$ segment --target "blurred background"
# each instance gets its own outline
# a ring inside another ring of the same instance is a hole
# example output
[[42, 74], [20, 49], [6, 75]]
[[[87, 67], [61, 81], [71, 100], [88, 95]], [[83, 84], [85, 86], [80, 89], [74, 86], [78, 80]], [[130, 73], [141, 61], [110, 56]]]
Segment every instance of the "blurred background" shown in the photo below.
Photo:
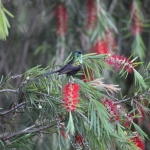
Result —
[[[73, 1], [69, 0], [2, 0], [3, 6], [15, 17], [13, 18], [8, 15], [6, 15], [10, 24], [9, 33], [6, 40], [2, 39], [0, 41], [0, 75], [6, 76], [10, 73], [13, 75], [21, 74], [33, 67], [40, 65], [44, 68], [48, 66], [59, 65], [65, 60], [70, 53], [76, 50], [86, 50], [90, 52], [96, 52], [101, 54], [105, 54], [107, 53], [121, 55], [133, 58], [138, 56], [137, 60], [143, 62], [145, 66], [150, 61], [150, 30], [149, 26], [150, 12], [149, 8], [150, 4], [149, 0], [105, 0], [77, 0]], [[116, 79], [113, 74], [110, 79], [106, 79], [110, 82], [119, 84], [122, 89], [123, 95], [128, 95], [133, 87], [131, 86], [134, 79], [133, 75], [129, 75], [127, 79]], [[150, 134], [150, 123], [149, 114], [147, 117], [143, 114], [143, 118], [136, 121], [146, 133]], [[39, 149], [47, 149], [50, 144], [50, 139], [45, 141], [48, 144], [44, 144], [42, 137], [37, 139], [38, 143]], [[11, 101], [5, 100], [6, 101], [0, 100], [0, 106], [7, 109]], [[16, 87], [19, 83], [18, 79], [17, 81], [13, 83]], [[33, 149], [38, 149], [36, 145]], [[0, 99], [4, 99], [2, 95]], [[148, 146], [148, 141], [146, 141], [146, 142]]]

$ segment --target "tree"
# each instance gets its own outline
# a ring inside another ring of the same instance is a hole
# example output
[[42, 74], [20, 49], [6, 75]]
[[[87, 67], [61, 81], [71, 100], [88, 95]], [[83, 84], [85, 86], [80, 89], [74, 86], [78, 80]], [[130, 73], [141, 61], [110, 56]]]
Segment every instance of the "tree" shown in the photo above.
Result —
[[[148, 17], [145, 11], [143, 14], [141, 7], [146, 8], [146, 0], [142, 4], [137, 0], [126, 2], [113, 0], [112, 2], [99, 0], [76, 1], [72, 2], [68, 1], [25, 1], [19, 2], [15, 1], [7, 2], [0, 1], [0, 26], [0, 40], [7, 40], [1, 44], [1, 56], [16, 56], [17, 60], [12, 65], [12, 58], [5, 65], [1, 65], [2, 74], [0, 82], [1, 108], [0, 115], [1, 119], [0, 123], [1, 127], [0, 143], [1, 149], [45, 149], [86, 149], [91, 150], [95, 149], [112, 150], [118, 149], [122, 150], [145, 149], [144, 140], [148, 139], [149, 133], [142, 126], [148, 127], [148, 120], [145, 113], [149, 111], [149, 69], [150, 65], [145, 61], [148, 56], [145, 51], [147, 48], [145, 37], [148, 36], [146, 31], [143, 36], [141, 32], [149, 26], [144, 18]], [[65, 75], [52, 74], [48, 76], [42, 76], [46, 73], [56, 69], [65, 64], [71, 59], [72, 53], [67, 57], [68, 52], [80, 49], [87, 49], [87, 53], [83, 55], [83, 61], [82, 70], [74, 76], [69, 78]], [[43, 67], [37, 64], [47, 65], [47, 62], [51, 64], [47, 67]], [[13, 17], [15, 17], [8, 22], [8, 16]], [[3, 57], [1, 61], [4, 64], [5, 60]], [[33, 54], [28, 50], [35, 50]], [[21, 44], [16, 40], [20, 38]], [[4, 49], [8, 49], [5, 55]], [[22, 52], [17, 51], [20, 49], [22, 47]], [[11, 23], [11, 30], [8, 29]], [[11, 71], [11, 67], [13, 73], [7, 73]], [[27, 57], [29, 65], [27, 66]], [[17, 28], [14, 24], [18, 24]], [[47, 52], [51, 49], [51, 53]], [[30, 15], [27, 16], [27, 11]], [[46, 59], [50, 61], [45, 62]]]

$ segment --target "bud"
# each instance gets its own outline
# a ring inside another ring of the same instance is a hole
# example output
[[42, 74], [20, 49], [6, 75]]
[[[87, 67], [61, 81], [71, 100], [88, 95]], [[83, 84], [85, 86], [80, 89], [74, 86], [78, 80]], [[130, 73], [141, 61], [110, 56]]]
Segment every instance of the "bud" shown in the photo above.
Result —
[[64, 36], [66, 34], [67, 30], [67, 26], [68, 16], [67, 11], [64, 5], [60, 3], [59, 2], [56, 6], [55, 11], [55, 15], [57, 19], [57, 31], [56, 31], [59, 36]]
[[108, 42], [109, 50], [114, 51], [116, 48], [116, 44], [113, 32], [111, 29], [109, 29], [105, 31], [105, 40]]
[[133, 5], [131, 7], [131, 15], [132, 13], [131, 18], [131, 31], [134, 36], [138, 35], [136, 34], [141, 34], [142, 32], [142, 18], [140, 10], [137, 2], [133, 2]]
[[91, 28], [95, 28], [97, 20], [97, 10], [95, 2], [95, 0], [88, 0], [87, 5], [87, 13], [86, 28], [87, 30]]

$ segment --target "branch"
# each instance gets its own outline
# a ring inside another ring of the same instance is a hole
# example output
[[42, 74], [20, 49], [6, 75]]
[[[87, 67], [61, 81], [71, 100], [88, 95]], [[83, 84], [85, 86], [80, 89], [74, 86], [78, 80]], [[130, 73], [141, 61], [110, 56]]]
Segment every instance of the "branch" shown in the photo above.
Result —
[[145, 95], [143, 96], [150, 94], [149, 91], [149, 90], [144, 91], [143, 93], [135, 94], [136, 95], [122, 100], [118, 100], [113, 103], [116, 104], [122, 103], [128, 101], [132, 99], [134, 99], [134, 100], [140, 96], [141, 96]]
[[20, 78], [25, 74], [19, 74], [21, 75], [16, 75], [12, 76], [8, 79], [6, 80], [8, 81], [12, 79], [15, 79], [19, 77]]
[[[50, 128], [56, 125], [57, 125], [57, 123], [53, 123], [53, 124], [45, 126], [31, 130], [27, 130], [25, 129], [19, 132], [11, 134], [12, 135], [8, 135], [1, 138], [2, 141], [5, 141], [10, 139], [16, 136], [22, 135], [26, 134], [39, 132], [48, 128]], [[29, 127], [29, 129], [30, 129], [30, 128]]]
[[5, 92], [6, 92], [18, 93], [18, 90], [6, 89], [2, 89], [4, 90], [0, 90], [0, 93]]
[[109, 10], [109, 12], [111, 15], [117, 2], [117, 0], [113, 0], [111, 4]]
[[22, 102], [24, 103], [21, 103], [18, 105], [14, 107], [13, 107], [10, 109], [6, 111], [0, 113], [0, 115], [5, 115], [13, 111], [14, 110], [23, 106], [27, 103], [26, 102]]
[[12, 79], [15, 79], [19, 77], [20, 78], [25, 74], [19, 74], [21, 75], [16, 75], [12, 76], [9, 78], [5, 80], [5, 82], [3, 82], [0, 86], [1, 88], [4, 84], [4, 83]]
[[127, 101], [135, 97], [128, 97], [130, 98], [125, 98], [127, 99], [119, 100], [112, 103], [116, 104], [119, 104]]

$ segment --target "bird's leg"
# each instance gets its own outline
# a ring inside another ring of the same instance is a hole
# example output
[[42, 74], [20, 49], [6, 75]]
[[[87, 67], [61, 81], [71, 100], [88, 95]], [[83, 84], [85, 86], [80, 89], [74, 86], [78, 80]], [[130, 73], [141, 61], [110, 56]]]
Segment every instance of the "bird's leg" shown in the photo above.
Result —
[[71, 75], [69, 78], [69, 82], [74, 82], [74, 79]]

